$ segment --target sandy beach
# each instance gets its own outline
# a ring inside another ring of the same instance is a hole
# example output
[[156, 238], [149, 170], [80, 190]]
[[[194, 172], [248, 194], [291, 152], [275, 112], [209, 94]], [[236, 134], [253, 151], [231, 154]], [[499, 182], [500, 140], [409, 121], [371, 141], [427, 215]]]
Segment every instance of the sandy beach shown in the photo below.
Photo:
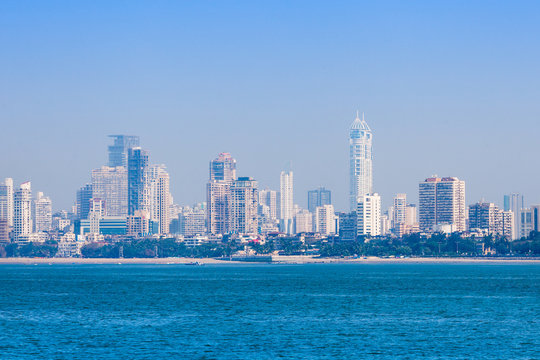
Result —
[[[357, 258], [321, 258], [309, 256], [272, 256], [272, 264], [349, 264], [392, 263], [410, 264], [427, 263], [436, 263], [459, 264], [469, 263], [496, 264], [540, 264], [540, 258], [381, 258], [377, 257]], [[211, 258], [202, 258], [198, 259], [190, 258], [109, 258], [0, 258], [0, 265], [3, 264], [157, 264], [161, 265], [180, 264], [188, 264], [196, 262], [200, 264], [221, 264], [225, 265], [240, 264], [269, 264], [266, 262], [252, 262], [223, 260]]]

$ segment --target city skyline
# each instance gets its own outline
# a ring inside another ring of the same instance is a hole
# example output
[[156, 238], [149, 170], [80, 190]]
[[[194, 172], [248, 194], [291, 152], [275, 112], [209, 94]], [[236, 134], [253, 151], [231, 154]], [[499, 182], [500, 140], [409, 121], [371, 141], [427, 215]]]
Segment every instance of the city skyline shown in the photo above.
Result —
[[538, 155], [540, 127], [540, 1], [305, 1], [32, 1], [0, 0], [0, 110], [0, 275], [5, 286], [1, 287], [2, 359], [286, 358], [299, 359], [450, 359], [535, 358], [540, 347], [538, 285], [540, 281], [540, 197]]
[[[384, 211], [380, 195], [373, 191], [372, 168], [373, 162], [372, 131], [358, 112], [349, 130], [350, 193], [355, 199], [352, 213], [337, 212], [332, 204], [331, 191], [323, 187], [307, 191], [309, 212], [294, 202], [294, 178], [292, 169], [281, 171], [279, 191], [259, 188], [258, 181], [251, 177], [237, 177], [237, 160], [229, 153], [220, 153], [210, 162], [206, 201], [190, 205], [174, 202], [170, 189], [170, 177], [165, 164], [152, 164], [149, 151], [140, 147], [139, 136], [112, 135], [114, 145], [109, 145], [109, 165], [91, 170], [91, 183], [86, 183], [76, 191], [76, 205], [61, 214], [53, 215], [51, 199], [38, 191], [36, 197], [32, 197], [31, 182], [23, 182], [15, 192], [12, 178], [6, 178], [0, 186], [0, 215], [2, 220], [0, 237], [4, 238], [8, 224], [13, 220], [13, 236], [18, 241], [44, 240], [50, 230], [65, 231], [67, 226], [78, 235], [88, 236], [89, 241], [97, 241], [105, 235], [147, 236], [151, 234], [169, 235], [204, 234], [215, 236], [230, 234], [253, 236], [279, 232], [290, 235], [302, 232], [314, 232], [324, 236], [338, 236], [344, 241], [350, 241], [351, 219], [356, 217], [357, 223], [356, 231], [359, 236], [401, 236], [412, 233], [428, 234], [433, 232], [454, 233], [493, 234], [514, 240], [528, 236], [529, 232], [538, 229], [538, 205], [525, 203], [522, 195], [517, 193], [505, 194], [503, 210], [484, 199], [467, 206], [465, 181], [454, 177], [429, 177], [419, 183], [419, 204], [410, 204], [405, 193], [396, 193], [390, 206]], [[340, 230], [340, 223], [347, 227], [346, 234]], [[69, 232], [63, 236], [68, 239], [72, 236]]]
[[[132, 148], [136, 153], [143, 152], [145, 157], [151, 157], [151, 152], [148, 148], [139, 146], [139, 140], [140, 136], [134, 135], [108, 135], [105, 137], [114, 139], [113, 144], [106, 144], [108, 157], [108, 161], [105, 159], [102, 165], [95, 169], [90, 169], [90, 175], [86, 185], [83, 184], [74, 189], [72, 203], [64, 207], [56, 206], [56, 194], [51, 194], [47, 193], [53, 200], [53, 211], [69, 210], [76, 205], [76, 200], [82, 187], [92, 184], [95, 174], [100, 173], [104, 171], [109, 172], [124, 171], [128, 173], [127, 168], [118, 170], [113, 167], [109, 167], [111, 164], [111, 153], [116, 151], [115, 146], [118, 142], [118, 137], [134, 138], [138, 139]], [[466, 206], [487, 200], [502, 208], [506, 207], [506, 203], [508, 194], [517, 193], [526, 200], [523, 203], [525, 209], [529, 205], [540, 201], [530, 200], [527, 196], [520, 192], [506, 191], [506, 189], [501, 189], [499, 198], [487, 198], [483, 196], [477, 199], [470, 197], [469, 189], [467, 189], [468, 197], [467, 196]], [[413, 191], [409, 193], [402, 193], [398, 192], [390, 193], [384, 196], [375, 191], [381, 198], [381, 202], [382, 210], [392, 206], [394, 195], [406, 194], [413, 201], [408, 201], [413, 204], [418, 204], [420, 200], [417, 191]], [[189, 206], [205, 201], [206, 197], [206, 185], [204, 185], [205, 190], [202, 198], [198, 198], [191, 202], [179, 200], [174, 196], [174, 180], [170, 182], [170, 193], [178, 204]], [[309, 197], [309, 192], [314, 189], [309, 188], [304, 191], [306, 194], [296, 194], [294, 200], [294, 205], [298, 205], [302, 208], [308, 209]], [[371, 130], [364, 119], [364, 113], [360, 119], [359, 111], [356, 111], [356, 116], [350, 127], [349, 131], [354, 131], [356, 124], [365, 124], [371, 136]], [[274, 189], [265, 184], [273, 182], [271, 181], [265, 183], [265, 179], [260, 180], [256, 178], [258, 183], [264, 185], [259, 185], [259, 189], [271, 189], [279, 191], [280, 187], [279, 180], [277, 185]], [[10, 178], [14, 179], [13, 184], [29, 182], [33, 183], [30, 177], [20, 181], [7, 173], [3, 178]], [[335, 211], [349, 211], [348, 204], [344, 204], [343, 208], [337, 206]], [[349, 192], [347, 197], [349, 205], [351, 202], [351, 181], [350, 179], [348, 184]], [[124, 149], [126, 158], [125, 160], [126, 166], [129, 149], [129, 146]], [[349, 163], [349, 178], [352, 179], [351, 168]], [[225, 155], [230, 156], [230, 154], [225, 152], [220, 152], [220, 156]], [[236, 176], [236, 157], [235, 159], [234, 172], [234, 176]], [[291, 162], [282, 168], [288, 167], [292, 169]], [[344, 203], [343, 199], [337, 199], [337, 203]], [[319, 189], [324, 189], [326, 186], [315, 186]], [[298, 191], [295, 181], [295, 185], [294, 194]], [[351, 162], [351, 154], [349, 149], [349, 162]], [[431, 177], [438, 177], [438, 174], [432, 174]], [[375, 188], [372, 183], [370, 186], [372, 190]], [[520, 224], [517, 219], [515, 224]], [[328, 190], [334, 192], [333, 188]], [[372, 164], [377, 162], [371, 162], [370, 168]], [[416, 184], [420, 181], [418, 178]], [[302, 189], [306, 186], [300, 186]], [[370, 141], [369, 146], [372, 146]], [[376, 145], [372, 147], [376, 148]]]
[[[431, 175], [454, 176], [467, 180], [470, 201], [484, 198], [502, 205], [501, 194], [519, 192], [531, 203], [540, 202], [535, 179], [540, 178], [540, 169], [534, 165], [540, 113], [536, 78], [540, 48], [535, 46], [539, 25], [534, 16], [539, 4], [522, 5], [465, 3], [366, 4], [345, 3], [329, 7], [319, 4], [286, 7], [275, 3], [263, 12], [255, 5], [243, 4], [242, 11], [224, 4], [157, 4], [128, 7], [98, 2], [84, 5], [85, 11], [48, 4], [0, 3], [0, 18], [16, 36], [5, 36], [0, 41], [10, 54], [0, 60], [0, 71], [7, 86], [0, 90], [3, 106], [1, 121], [12, 131], [0, 133], [0, 159], [1, 175], [13, 177], [17, 183], [29, 180], [53, 199], [55, 209], [70, 207], [74, 197], [63, 189], [76, 189], [88, 180], [87, 169], [107, 165], [108, 134], [137, 134], [156, 162], [168, 165], [174, 199], [191, 204], [205, 198], [206, 162], [218, 153], [228, 151], [241, 163], [241, 171], [257, 179], [261, 188], [278, 188], [278, 173], [291, 160], [299, 195], [322, 185], [333, 191], [335, 209], [347, 209], [348, 177], [346, 131], [357, 109], [365, 113], [375, 137], [374, 182], [386, 208], [394, 193], [407, 193], [414, 204], [417, 182]], [[296, 199], [305, 208], [305, 196]], [[68, 171], [50, 173], [59, 167]]]

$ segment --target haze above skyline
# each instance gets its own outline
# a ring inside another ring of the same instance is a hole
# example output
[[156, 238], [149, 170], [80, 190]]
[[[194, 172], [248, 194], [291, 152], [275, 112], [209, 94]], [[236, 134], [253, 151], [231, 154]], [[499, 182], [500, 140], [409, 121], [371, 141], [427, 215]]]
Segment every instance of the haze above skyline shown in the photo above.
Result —
[[348, 131], [357, 111], [364, 112], [374, 136], [374, 190], [381, 194], [386, 208], [395, 193], [407, 192], [410, 202], [417, 202], [418, 182], [431, 175], [456, 176], [467, 182], [467, 204], [483, 199], [501, 204], [503, 193], [522, 192], [527, 204], [540, 202], [538, 152], [540, 107], [539, 68], [540, 5], [535, 2], [494, 3], [490, 2], [406, 3], [395, 1], [360, 4], [353, 2], [326, 3], [174, 2], [95, 2], [89, 3], [8, 1], [0, 3], [1, 86], [0, 178], [13, 177], [17, 184], [31, 179], [34, 191], [42, 191], [52, 198], [54, 209], [69, 208], [74, 202], [76, 189], [90, 181], [90, 170], [107, 164], [108, 134], [129, 134], [141, 136], [141, 146], [150, 151], [151, 163], [165, 163], [171, 176], [171, 191], [178, 205], [204, 201], [209, 161], [221, 152], [230, 152], [238, 161], [238, 175], [258, 179], [261, 188], [279, 189], [279, 174], [291, 161], [295, 180], [295, 203], [307, 207], [307, 190], [320, 186], [330, 188], [337, 210], [348, 209]]

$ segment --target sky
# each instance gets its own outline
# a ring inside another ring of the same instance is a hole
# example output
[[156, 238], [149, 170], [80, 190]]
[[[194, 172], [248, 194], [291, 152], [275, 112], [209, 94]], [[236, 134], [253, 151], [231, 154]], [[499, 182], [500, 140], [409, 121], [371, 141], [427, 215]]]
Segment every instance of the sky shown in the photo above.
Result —
[[459, 177], [467, 182], [467, 204], [483, 200], [501, 204], [504, 193], [521, 192], [527, 204], [540, 203], [539, 137], [540, 133], [540, 2], [532, 1], [229, 1], [4, 1], [0, 5], [0, 178], [13, 177], [16, 183], [31, 180], [34, 193], [41, 190], [52, 198], [54, 209], [69, 209], [74, 203], [76, 190], [90, 180], [90, 170], [107, 164], [108, 134], [140, 135], [142, 146], [150, 151], [151, 163], [165, 164], [171, 176], [171, 190], [175, 203], [183, 205], [204, 201], [209, 161], [222, 152], [230, 152], [237, 160], [238, 175], [258, 179], [260, 188], [279, 189], [279, 172], [291, 163], [295, 179], [295, 203], [307, 207], [307, 190], [321, 186], [331, 189], [336, 210], [348, 209], [348, 129], [358, 111], [363, 112], [374, 133], [374, 187], [387, 207], [396, 193], [406, 192], [411, 203], [417, 202], [419, 182], [432, 175]]

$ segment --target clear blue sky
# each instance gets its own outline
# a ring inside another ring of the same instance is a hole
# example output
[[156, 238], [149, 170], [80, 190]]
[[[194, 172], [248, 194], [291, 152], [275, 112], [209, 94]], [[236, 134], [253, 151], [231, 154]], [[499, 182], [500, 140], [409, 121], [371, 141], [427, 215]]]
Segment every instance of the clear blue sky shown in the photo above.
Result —
[[348, 176], [348, 128], [357, 109], [364, 112], [374, 132], [374, 181], [387, 206], [394, 193], [407, 192], [412, 202], [416, 202], [418, 182], [429, 175], [457, 176], [467, 181], [467, 203], [484, 199], [500, 203], [505, 192], [523, 192], [528, 203], [540, 203], [540, 124], [540, 1], [339, 1], [325, 2], [305, 1], [263, 2], [191, 1], [4, 1], [0, 2], [0, 123], [0, 176], [32, 181], [34, 191], [43, 191], [52, 197], [55, 209], [71, 207], [76, 189], [90, 180], [90, 170], [107, 163], [107, 135], [120, 133], [141, 135], [142, 145], [150, 151], [152, 162], [166, 164], [172, 177], [171, 188], [176, 203], [187, 204], [205, 200], [205, 182], [208, 177], [208, 161], [223, 151], [231, 152], [238, 162], [239, 175], [256, 177], [262, 187], [278, 188], [280, 170], [291, 160], [295, 174], [295, 202], [306, 206], [306, 190], [321, 185], [331, 188], [337, 209], [347, 208]]

